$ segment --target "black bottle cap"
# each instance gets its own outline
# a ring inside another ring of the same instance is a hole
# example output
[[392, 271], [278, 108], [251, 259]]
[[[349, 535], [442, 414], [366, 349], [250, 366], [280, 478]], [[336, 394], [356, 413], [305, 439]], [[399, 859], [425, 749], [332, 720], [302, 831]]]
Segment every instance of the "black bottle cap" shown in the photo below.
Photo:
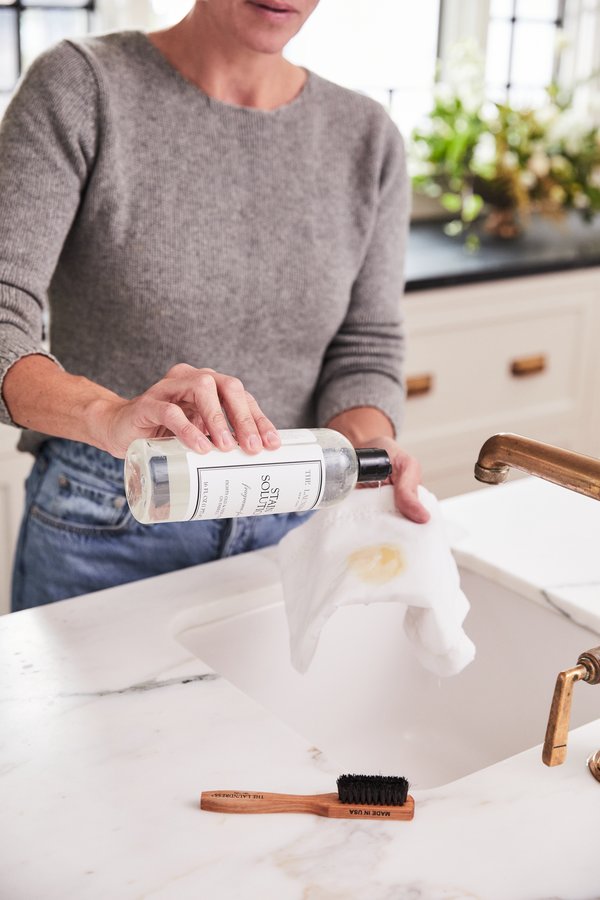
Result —
[[381, 482], [386, 480], [392, 473], [392, 465], [388, 453], [384, 450], [376, 448], [361, 448], [356, 450], [358, 462], [358, 474], [357, 483], [372, 482]]

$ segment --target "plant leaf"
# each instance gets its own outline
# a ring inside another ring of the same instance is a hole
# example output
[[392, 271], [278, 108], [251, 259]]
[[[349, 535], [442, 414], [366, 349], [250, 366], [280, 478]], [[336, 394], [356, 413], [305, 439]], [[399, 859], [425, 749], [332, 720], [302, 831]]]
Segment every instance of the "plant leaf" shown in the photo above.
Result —
[[460, 211], [463, 202], [460, 194], [445, 192], [440, 198], [442, 205], [449, 211], [455, 213]]
[[443, 229], [444, 233], [452, 237], [456, 236], [462, 232], [463, 228], [463, 223], [459, 220], [453, 220], [445, 225]]
[[463, 199], [462, 208], [462, 218], [464, 222], [472, 222], [479, 214], [483, 206], [483, 198], [478, 194], [469, 194]]

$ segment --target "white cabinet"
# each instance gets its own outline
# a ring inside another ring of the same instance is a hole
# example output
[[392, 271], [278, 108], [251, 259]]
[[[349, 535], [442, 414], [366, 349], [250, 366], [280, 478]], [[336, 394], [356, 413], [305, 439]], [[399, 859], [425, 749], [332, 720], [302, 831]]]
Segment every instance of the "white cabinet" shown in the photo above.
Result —
[[409, 293], [404, 300], [407, 334], [407, 356], [405, 370], [409, 392], [402, 444], [420, 459], [425, 483], [441, 498], [477, 488], [472, 471], [480, 446], [487, 437], [499, 431], [511, 431], [593, 455], [599, 455], [598, 419], [594, 406], [594, 392], [599, 383], [599, 368], [595, 354], [600, 310], [600, 269], [596, 268]]
[[10, 587], [13, 555], [18, 533], [23, 505], [24, 491], [24, 483], [34, 461], [31, 455], [18, 452], [15, 448], [19, 435], [18, 429], [0, 425], [0, 614], [8, 613], [10, 602]]

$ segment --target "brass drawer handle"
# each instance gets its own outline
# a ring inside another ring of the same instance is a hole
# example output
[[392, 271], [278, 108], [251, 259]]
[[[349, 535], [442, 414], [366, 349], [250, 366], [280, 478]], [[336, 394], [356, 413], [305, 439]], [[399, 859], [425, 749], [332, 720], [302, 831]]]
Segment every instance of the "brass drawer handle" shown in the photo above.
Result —
[[432, 374], [422, 374], [424, 375], [410, 376], [406, 378], [406, 393], [408, 398], [426, 395], [432, 391], [434, 382], [434, 378]]
[[513, 360], [510, 365], [511, 374], [515, 377], [526, 377], [544, 372], [547, 366], [547, 357], [543, 354], [539, 354]]

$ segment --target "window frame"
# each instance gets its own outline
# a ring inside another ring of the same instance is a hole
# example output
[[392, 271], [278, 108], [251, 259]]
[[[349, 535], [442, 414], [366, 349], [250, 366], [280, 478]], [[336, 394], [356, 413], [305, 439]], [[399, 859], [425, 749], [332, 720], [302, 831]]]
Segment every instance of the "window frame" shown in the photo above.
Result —
[[20, 0], [12, 0], [1, 4], [0, 8], [4, 10], [11, 10], [16, 13], [15, 22], [16, 57], [17, 65], [16, 80], [10, 92], [2, 91], [2, 93], [11, 93], [14, 89], [23, 72], [22, 33], [22, 17], [24, 12], [31, 10], [42, 10], [47, 12], [80, 10], [87, 13], [88, 21], [88, 31], [91, 31], [92, 17], [96, 10], [96, 0], [86, 0], [80, 5], [75, 6], [63, 3], [29, 3], [25, 4]]
[[[600, 65], [594, 68], [593, 60], [600, 60], [600, 0], [596, 0], [595, 21], [592, 49], [588, 49], [588, 72], [582, 73], [578, 64], [583, 37], [581, 30], [581, 18], [587, 4], [595, 0], [559, 0], [557, 17], [553, 21], [569, 42], [556, 53], [553, 76], [559, 86], [569, 91], [576, 87], [581, 105], [592, 106], [594, 89], [590, 84], [578, 86], [580, 81], [600, 70]], [[440, 0], [438, 53], [439, 67], [438, 77], [442, 82], [447, 71], [447, 60], [452, 46], [466, 39], [474, 39], [485, 57], [488, 39], [488, 27], [491, 20], [491, 0], [477, 0], [471, 3], [460, 0]], [[511, 81], [511, 68], [509, 63], [509, 76], [505, 89], [508, 93], [513, 85]], [[516, 0], [513, 0], [513, 17], [518, 21], [527, 17], [516, 15]], [[514, 26], [511, 35], [511, 45], [514, 40]]]

